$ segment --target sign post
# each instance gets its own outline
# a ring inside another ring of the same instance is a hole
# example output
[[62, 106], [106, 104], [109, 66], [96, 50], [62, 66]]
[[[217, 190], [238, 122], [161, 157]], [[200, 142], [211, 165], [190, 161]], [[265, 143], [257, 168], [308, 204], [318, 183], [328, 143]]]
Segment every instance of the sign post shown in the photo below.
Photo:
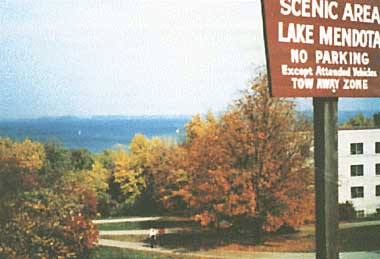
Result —
[[334, 259], [339, 258], [337, 247], [338, 225], [338, 176], [337, 137], [337, 108], [338, 98], [313, 98], [314, 114], [314, 144], [315, 150], [314, 154], [315, 166], [316, 211], [316, 258]]
[[316, 246], [318, 259], [335, 259], [339, 257], [337, 249], [338, 214], [338, 193], [337, 106], [339, 97], [380, 97], [380, 21], [379, 0], [261, 0], [263, 17], [267, 61], [268, 77], [270, 92], [273, 97], [313, 97], [314, 113], [315, 173], [316, 205]]

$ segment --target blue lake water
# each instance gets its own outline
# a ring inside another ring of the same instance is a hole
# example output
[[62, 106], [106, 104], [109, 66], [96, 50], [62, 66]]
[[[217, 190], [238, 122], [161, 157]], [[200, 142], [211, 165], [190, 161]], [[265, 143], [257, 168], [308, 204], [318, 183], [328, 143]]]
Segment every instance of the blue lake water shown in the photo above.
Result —
[[22, 140], [26, 138], [43, 142], [50, 140], [56, 140], [63, 143], [67, 148], [77, 148], [81, 147], [86, 148], [93, 152], [100, 152], [105, 149], [110, 148], [118, 144], [128, 146], [132, 138], [138, 133], [144, 134], [146, 137], [150, 138], [154, 136], [167, 137], [174, 139], [180, 138], [184, 133], [184, 125], [189, 121], [190, 117], [170, 118], [161, 117], [157, 118], [143, 118], [121, 119], [69, 119], [53, 118], [26, 120], [0, 121], [0, 136], [15, 139]]
[[[100, 152], [105, 149], [111, 148], [115, 145], [120, 144], [128, 146], [131, 140], [137, 133], [141, 133], [150, 138], [154, 136], [163, 137], [167, 137], [172, 140], [180, 141], [184, 136], [184, 126], [191, 118], [190, 116], [168, 117], [138, 117], [134, 118], [122, 117], [103, 117], [85, 118], [67, 117], [59, 118], [46, 118], [27, 120], [14, 120], [0, 121], [0, 137], [8, 137], [15, 139], [22, 140], [26, 138], [43, 142], [50, 140], [56, 140], [62, 142], [67, 148], [77, 148], [81, 147], [86, 148], [93, 152]], [[339, 124], [356, 115], [359, 111], [339, 111]], [[360, 111], [367, 117], [371, 117], [376, 111]], [[303, 113], [308, 117], [312, 117], [312, 111], [307, 111]]]

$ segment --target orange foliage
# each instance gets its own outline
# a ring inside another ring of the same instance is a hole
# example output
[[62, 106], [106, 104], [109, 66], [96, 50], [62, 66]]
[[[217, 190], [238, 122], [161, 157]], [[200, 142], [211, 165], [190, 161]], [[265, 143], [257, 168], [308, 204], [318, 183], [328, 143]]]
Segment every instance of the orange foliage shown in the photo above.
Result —
[[[263, 77], [253, 84], [252, 88], [226, 113], [218, 120], [209, 113], [205, 121], [196, 115], [187, 126], [187, 141], [183, 146], [186, 158], [176, 162], [174, 167], [183, 169], [188, 175], [188, 184], [181, 187], [181, 191], [176, 192], [187, 204], [202, 224], [218, 226], [221, 219], [248, 218], [259, 219], [264, 230], [273, 231], [285, 224], [296, 227], [313, 217], [313, 190], [312, 179], [313, 175], [310, 154], [305, 154], [301, 152], [311, 148], [311, 133], [303, 122], [296, 117], [293, 102], [282, 99], [269, 97], [266, 78]], [[167, 162], [170, 171], [172, 163]]]

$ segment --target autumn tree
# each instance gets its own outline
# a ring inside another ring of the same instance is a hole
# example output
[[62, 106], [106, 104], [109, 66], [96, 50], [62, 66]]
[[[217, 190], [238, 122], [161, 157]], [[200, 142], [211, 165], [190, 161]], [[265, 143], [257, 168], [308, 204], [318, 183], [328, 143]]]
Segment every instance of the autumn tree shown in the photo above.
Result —
[[[54, 157], [60, 158], [59, 162], [67, 159], [62, 159], [61, 152], [51, 152], [49, 157], [46, 152], [45, 147], [40, 143], [28, 140], [21, 142], [0, 138], [0, 253], [0, 257], [11, 258], [88, 258], [89, 252], [97, 238], [97, 231], [91, 220], [96, 214], [96, 202], [94, 194], [89, 190], [73, 182], [64, 181], [66, 167], [65, 163], [55, 163]], [[60, 171], [55, 177], [49, 177], [53, 170]], [[60, 168], [61, 164], [65, 169]]]
[[86, 190], [93, 195], [96, 200], [96, 207], [98, 216], [108, 216], [110, 212], [106, 211], [112, 209], [104, 203], [109, 203], [110, 196], [108, 196], [110, 177], [111, 179], [111, 172], [105, 168], [101, 162], [97, 160], [95, 160], [90, 170], [80, 170], [67, 172], [63, 177], [64, 182], [67, 184], [76, 185], [80, 187], [81, 189]]
[[250, 213], [254, 206], [255, 199], [252, 197], [253, 191], [251, 182], [247, 171], [241, 170], [236, 166], [237, 162], [233, 152], [235, 151], [229, 146], [232, 142], [228, 143], [226, 138], [228, 134], [222, 122], [217, 120], [209, 113], [206, 119], [203, 123], [195, 123], [190, 122], [187, 126], [190, 132], [196, 133], [187, 146], [189, 164], [186, 169], [190, 176], [190, 184], [182, 191], [190, 209], [197, 215], [196, 217], [204, 225], [213, 225], [217, 227], [221, 219], [238, 217], [246, 213]]
[[311, 157], [307, 157], [302, 151], [307, 147], [311, 148], [311, 133], [307, 128], [303, 129], [301, 123], [297, 118], [295, 111], [295, 105], [292, 101], [276, 98], [271, 98], [269, 94], [266, 77], [262, 77], [252, 87], [237, 103], [236, 107], [250, 131], [248, 143], [252, 149], [252, 155], [247, 165], [252, 177], [256, 203], [254, 215], [263, 225], [266, 230], [274, 230], [284, 224], [292, 226], [299, 226], [305, 219], [309, 219], [313, 214], [313, 202], [312, 179], [313, 175]]
[[184, 199], [188, 201], [188, 205], [203, 223], [217, 225], [221, 219], [226, 218], [236, 222], [253, 221], [259, 230], [273, 231], [284, 225], [299, 226], [303, 221], [312, 217], [313, 213], [312, 167], [310, 153], [304, 151], [311, 148], [311, 133], [297, 118], [293, 102], [284, 99], [272, 98], [268, 94], [266, 77], [262, 77], [255, 82], [250, 90], [245, 92], [243, 97], [236, 102], [229, 111], [218, 120], [209, 114], [205, 121], [196, 116], [187, 126], [189, 134], [186, 145], [190, 163], [184, 170], [189, 173], [190, 183], [184, 190]]
[[137, 134], [132, 140], [127, 151], [122, 148], [118, 148], [112, 152], [112, 166], [113, 172], [112, 172], [114, 181], [120, 191], [119, 200], [122, 200], [123, 204], [131, 208], [141, 196], [146, 187], [146, 169], [147, 153], [148, 153], [150, 144], [148, 139], [141, 134]]
[[141, 193], [145, 186], [145, 180], [142, 174], [143, 170], [136, 160], [132, 160], [136, 157], [133, 157], [128, 154], [124, 150], [120, 149], [115, 153], [114, 158], [115, 167], [114, 172], [115, 182], [119, 184], [121, 192], [123, 195], [125, 204], [131, 206], [132, 206], [139, 197]]
[[180, 190], [181, 180], [174, 177], [183, 173], [182, 169], [176, 170], [180, 167], [176, 164], [180, 159], [180, 148], [170, 144], [164, 140], [156, 137], [149, 139], [141, 134], [137, 134], [132, 140], [128, 148], [128, 152], [123, 149], [114, 150], [112, 156], [114, 183], [118, 185], [121, 194], [119, 199], [127, 208], [131, 208], [142, 213], [156, 213], [164, 207], [172, 209], [178, 208], [184, 204], [180, 205], [175, 193]]
[[185, 169], [189, 163], [188, 159], [187, 150], [183, 147], [179, 145], [172, 145], [159, 138], [152, 138], [146, 166], [146, 172], [147, 188], [145, 194], [153, 199], [155, 208], [158, 209], [162, 207], [173, 212], [186, 212], [188, 195], [190, 194], [187, 188], [189, 185], [189, 175]]

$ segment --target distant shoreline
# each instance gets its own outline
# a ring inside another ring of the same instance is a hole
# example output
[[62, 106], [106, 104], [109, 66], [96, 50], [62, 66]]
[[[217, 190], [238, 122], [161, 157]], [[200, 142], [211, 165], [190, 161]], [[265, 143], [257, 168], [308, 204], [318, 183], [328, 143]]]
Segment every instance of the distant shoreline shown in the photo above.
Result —
[[[148, 138], [156, 137], [169, 138], [179, 142], [186, 138], [185, 126], [193, 116], [187, 115], [155, 115], [153, 116], [100, 116], [82, 117], [72, 116], [48, 117], [29, 119], [16, 119], [0, 120], [0, 137], [8, 137], [14, 140], [23, 140], [27, 138], [38, 141], [43, 142], [50, 140], [55, 140], [61, 142], [68, 148], [85, 148], [95, 153], [111, 148], [116, 145], [123, 145], [127, 148], [134, 136], [138, 133], [142, 134]], [[373, 110], [366, 111], [339, 111], [339, 119], [338, 123], [341, 124], [359, 113], [363, 113], [367, 117], [371, 117], [379, 111]], [[314, 113], [310, 110], [297, 112], [306, 116], [307, 118], [312, 119]]]
[[[90, 120], [101, 120], [105, 121], [110, 120], [151, 120], [174, 119], [185, 119], [190, 120], [195, 114], [189, 114], [167, 115], [162, 115], [156, 114], [158, 115], [102, 115], [80, 116], [75, 115], [55, 116], [48, 116], [25, 118], [0, 118], [0, 123], [4, 122], [21, 121], [39, 121], [43, 120], [48, 121], [67, 121]], [[365, 116], [370, 117], [375, 113], [380, 112], [380, 106], [379, 109], [363, 110], [339, 110], [339, 117], [343, 117], [345, 122], [347, 117], [354, 116], [359, 113], [363, 113]], [[312, 117], [313, 111], [312, 109], [305, 109], [303, 110], [297, 110], [298, 113], [304, 114]], [[216, 112], [216, 116], [217, 115], [221, 113]], [[207, 114], [199, 114], [203, 116]]]
[[0, 118], [0, 122], [7, 121], [27, 121], [50, 120], [55, 120], [53, 121], [62, 120], [72, 121], [79, 120], [127, 120], [156, 119], [192, 119], [190, 118], [194, 115], [104, 115], [82, 116], [73, 116], [69, 115], [71, 116], [45, 116], [41, 117], [21, 118]]

